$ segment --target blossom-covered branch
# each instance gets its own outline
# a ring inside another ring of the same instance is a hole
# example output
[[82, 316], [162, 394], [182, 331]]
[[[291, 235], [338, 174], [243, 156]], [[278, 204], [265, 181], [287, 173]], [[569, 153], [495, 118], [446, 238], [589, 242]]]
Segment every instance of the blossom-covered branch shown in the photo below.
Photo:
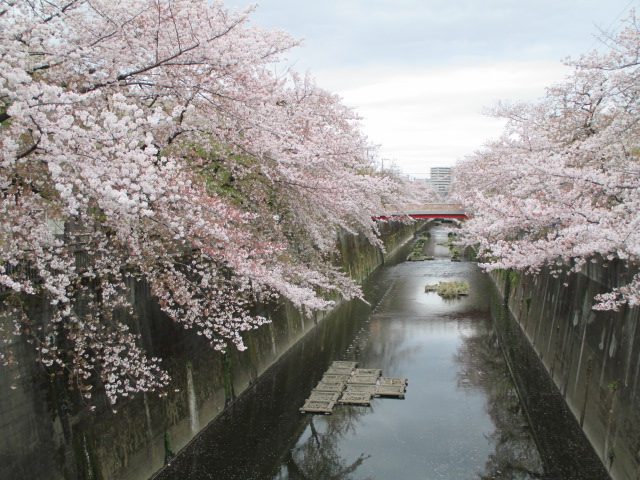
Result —
[[[457, 169], [456, 188], [458, 199], [474, 210], [474, 216], [466, 225], [465, 242], [478, 245], [485, 269], [512, 268], [535, 273], [545, 266], [556, 272], [558, 266], [570, 265], [577, 272], [588, 261], [621, 259], [630, 266], [637, 266], [640, 260], [640, 77], [640, 31], [634, 14], [630, 15], [617, 35], [607, 39], [608, 52], [591, 52], [570, 63], [575, 70], [562, 84], [548, 88], [545, 98], [534, 104], [499, 105], [495, 113], [508, 121], [501, 138], [462, 162]], [[637, 274], [628, 284], [598, 298], [597, 309], [617, 309], [624, 304], [640, 306], [640, 278]]]
[[[88, 397], [93, 384], [103, 384], [110, 402], [135, 392], [159, 389], [169, 381], [157, 358], [147, 358], [117, 312], [131, 310], [126, 294], [129, 279], [144, 279], [170, 318], [206, 337], [219, 350], [231, 343], [244, 350], [242, 333], [268, 321], [252, 312], [255, 301], [284, 297], [303, 310], [330, 307], [329, 293], [351, 298], [360, 295], [359, 287], [329, 261], [340, 229], [364, 235], [374, 244], [380, 245], [372, 215], [394, 201], [402, 201], [402, 183], [396, 178], [376, 172], [367, 154], [371, 147], [360, 131], [357, 116], [309, 78], [290, 73], [275, 75], [273, 66], [298, 42], [282, 32], [261, 30], [245, 23], [250, 11], [232, 14], [221, 3], [202, 0], [52, 0], [48, 2], [13, 0], [3, 2], [0, 28], [0, 286], [15, 320], [15, 331], [29, 336], [45, 365], [67, 369], [70, 380]], [[46, 295], [52, 307], [52, 320], [40, 329], [32, 328], [22, 306], [25, 298]]]

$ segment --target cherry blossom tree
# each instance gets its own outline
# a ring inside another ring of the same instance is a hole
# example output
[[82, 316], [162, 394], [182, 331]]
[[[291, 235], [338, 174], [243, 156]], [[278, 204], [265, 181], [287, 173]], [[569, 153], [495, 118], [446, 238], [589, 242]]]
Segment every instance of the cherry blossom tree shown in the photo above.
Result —
[[[620, 259], [635, 268], [640, 260], [640, 84], [640, 29], [633, 12], [616, 35], [603, 37], [607, 52], [594, 51], [568, 63], [574, 70], [563, 83], [550, 87], [542, 101], [530, 104], [501, 104], [495, 110], [494, 114], [508, 120], [502, 137], [463, 161], [456, 169], [457, 198], [473, 210], [473, 217], [466, 225], [465, 243], [478, 245], [484, 268], [490, 269], [512, 268], [536, 274], [543, 267], [549, 267], [554, 274], [567, 265], [577, 272], [589, 261]], [[635, 275], [628, 284], [597, 297], [596, 309], [617, 309], [625, 304], [640, 306], [640, 276]]]
[[[5, 0], [0, 3], [0, 284], [4, 298], [5, 316], [13, 318], [12, 333], [28, 336], [46, 367], [67, 369], [71, 382], [90, 398], [93, 385], [103, 385], [110, 403], [136, 392], [161, 389], [170, 381], [158, 358], [147, 358], [119, 313], [133, 311], [126, 294], [129, 280], [144, 279], [170, 318], [206, 337], [219, 351], [232, 344], [243, 351], [242, 333], [268, 321], [252, 311], [255, 302], [284, 297], [306, 311], [330, 307], [330, 295], [360, 296], [359, 286], [329, 262], [339, 229], [366, 236], [374, 244], [382, 247], [372, 215], [403, 199], [403, 184], [398, 178], [377, 172], [368, 153], [372, 148], [359, 129], [358, 117], [335, 96], [282, 66], [283, 54], [298, 43], [285, 33], [247, 26], [248, 10], [236, 14], [205, 0]], [[51, 302], [51, 321], [37, 327], [27, 314], [29, 299], [44, 296]]]

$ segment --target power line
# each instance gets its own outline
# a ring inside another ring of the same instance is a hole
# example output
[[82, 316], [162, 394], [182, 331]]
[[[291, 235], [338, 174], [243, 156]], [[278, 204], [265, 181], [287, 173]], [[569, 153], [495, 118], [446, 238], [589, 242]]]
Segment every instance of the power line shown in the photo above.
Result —
[[[624, 13], [628, 13], [630, 11], [630, 7], [638, 1], [636, 0], [630, 0], [619, 12], [614, 19], [610, 21], [609, 25], [605, 28], [595, 25], [598, 30], [602, 33], [600, 34], [611, 35], [611, 29], [615, 23], [617, 23], [621, 17]], [[600, 37], [596, 37], [587, 51], [591, 51], [594, 48], [596, 44], [602, 42], [602, 40]]]

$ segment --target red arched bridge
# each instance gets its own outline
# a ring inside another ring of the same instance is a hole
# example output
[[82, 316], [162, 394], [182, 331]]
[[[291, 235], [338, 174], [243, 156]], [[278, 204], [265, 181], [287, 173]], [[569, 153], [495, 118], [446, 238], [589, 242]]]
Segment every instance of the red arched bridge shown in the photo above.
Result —
[[372, 217], [376, 220], [389, 220], [395, 217], [409, 216], [414, 219], [446, 219], [467, 220], [468, 216], [463, 206], [459, 204], [425, 204], [421, 205], [408, 205], [400, 211], [389, 212]]

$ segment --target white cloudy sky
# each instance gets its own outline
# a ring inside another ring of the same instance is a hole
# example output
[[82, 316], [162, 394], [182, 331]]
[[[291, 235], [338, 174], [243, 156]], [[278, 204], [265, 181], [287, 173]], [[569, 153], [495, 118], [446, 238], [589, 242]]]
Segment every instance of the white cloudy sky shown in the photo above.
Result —
[[[545, 86], [561, 80], [567, 71], [561, 60], [600, 46], [597, 36], [599, 30], [614, 31], [632, 7], [640, 11], [640, 0], [262, 0], [251, 17], [254, 24], [284, 30], [303, 41], [303, 45], [288, 55], [288, 61], [299, 71], [309, 71], [322, 87], [337, 93], [363, 117], [363, 127], [372, 142], [380, 145], [381, 156], [395, 163], [403, 172], [419, 177], [427, 175], [431, 166], [448, 166], [478, 148], [488, 139], [498, 136], [502, 125], [501, 121], [483, 115], [483, 110], [501, 100], [533, 100], [543, 95]], [[233, 9], [245, 7], [253, 2], [242, 0], [225, 0], [225, 5]]]

